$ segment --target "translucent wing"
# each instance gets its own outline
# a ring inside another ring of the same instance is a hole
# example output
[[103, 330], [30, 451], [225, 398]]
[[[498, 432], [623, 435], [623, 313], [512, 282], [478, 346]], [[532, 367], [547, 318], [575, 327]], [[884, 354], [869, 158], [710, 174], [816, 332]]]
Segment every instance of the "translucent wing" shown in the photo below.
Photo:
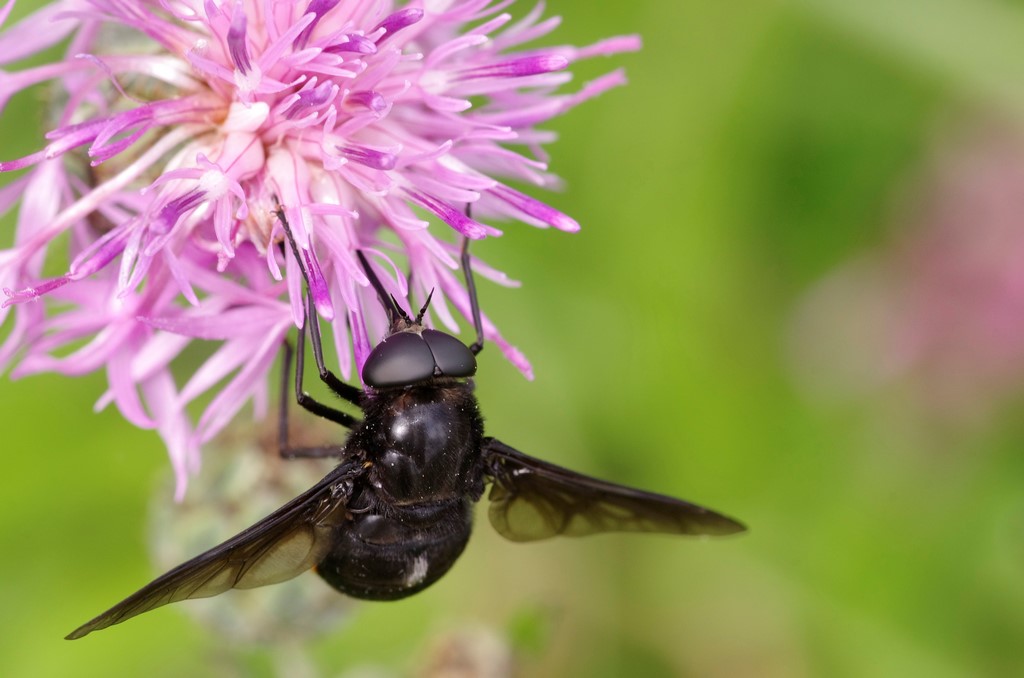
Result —
[[744, 531], [745, 527], [739, 522], [706, 508], [667, 496], [647, 492], [591, 478], [526, 455], [490, 437], [485, 442], [483, 454], [493, 482], [489, 496], [489, 518], [495, 529], [507, 539], [521, 542], [538, 540], [556, 536], [581, 536], [604, 532], [654, 532], [691, 535], [725, 535]]
[[349, 462], [338, 466], [312, 488], [236, 536], [164, 574], [113, 607], [70, 633], [66, 639], [76, 639], [166, 604], [188, 599], [213, 596], [233, 588], [251, 588], [282, 582], [305, 572], [322, 560], [331, 546], [332, 530], [347, 520], [346, 504], [349, 498], [352, 479], [363, 471], [359, 463]]

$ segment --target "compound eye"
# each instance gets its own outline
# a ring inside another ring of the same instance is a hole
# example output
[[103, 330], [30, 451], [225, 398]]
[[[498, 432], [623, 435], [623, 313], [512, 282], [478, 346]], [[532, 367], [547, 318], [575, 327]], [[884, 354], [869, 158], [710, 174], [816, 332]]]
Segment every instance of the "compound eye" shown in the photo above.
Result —
[[409, 332], [399, 332], [389, 336], [374, 348], [364, 364], [362, 371], [363, 382], [372, 387], [405, 386], [429, 379], [434, 375], [435, 359], [428, 345], [419, 335]]
[[451, 377], [470, 377], [475, 374], [477, 367], [475, 357], [468, 347], [455, 337], [440, 331], [425, 328], [422, 332], [423, 338], [433, 355], [433, 359], [441, 374]]

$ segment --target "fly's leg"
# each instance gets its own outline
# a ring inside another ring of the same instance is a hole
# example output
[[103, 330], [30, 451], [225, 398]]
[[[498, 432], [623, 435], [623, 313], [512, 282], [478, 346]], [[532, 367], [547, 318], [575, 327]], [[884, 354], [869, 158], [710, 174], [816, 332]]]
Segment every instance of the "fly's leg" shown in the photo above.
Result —
[[[352, 404], [359, 405], [362, 393], [361, 389], [346, 383], [340, 379], [326, 367], [323, 355], [322, 342], [317, 315], [314, 308], [310, 292], [311, 288], [309, 274], [304, 265], [289, 224], [284, 213], [284, 209], [279, 207], [276, 214], [282, 224], [287, 239], [305, 281], [307, 290], [306, 300], [305, 321], [299, 336], [299, 345], [298, 360], [301, 364], [303, 352], [302, 339], [305, 328], [309, 328], [310, 340], [319, 377], [334, 393]], [[297, 378], [301, 380], [301, 367], [299, 367]], [[327, 414], [320, 414], [326, 418], [331, 419]], [[303, 405], [308, 410], [317, 411]]]
[[[281, 395], [279, 409], [278, 440], [279, 455], [284, 458], [338, 457], [342, 449], [338, 444], [309, 447], [291, 447], [289, 440], [289, 424], [287, 391], [293, 354], [292, 346], [286, 341], [283, 348], [283, 357], [281, 371]], [[302, 387], [304, 331], [299, 332], [299, 347], [296, 358], [295, 398], [298, 403], [307, 410], [341, 425], [350, 428], [359, 422], [355, 417], [320, 403], [304, 392]]]

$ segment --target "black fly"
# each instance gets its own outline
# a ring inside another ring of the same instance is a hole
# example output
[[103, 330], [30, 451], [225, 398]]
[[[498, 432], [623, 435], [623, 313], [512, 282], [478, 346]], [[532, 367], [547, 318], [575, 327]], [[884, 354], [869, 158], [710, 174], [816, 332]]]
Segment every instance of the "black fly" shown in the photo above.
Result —
[[[691, 503], [591, 478], [523, 454], [485, 433], [470, 379], [476, 372], [475, 355], [483, 348], [483, 332], [466, 243], [461, 253], [477, 338], [470, 348], [449, 334], [422, 326], [425, 307], [411, 319], [385, 291], [362, 251], [357, 255], [391, 321], [390, 333], [371, 353], [361, 371], [366, 390], [342, 382], [325, 366], [315, 310], [307, 293], [304, 329], [299, 330], [295, 382], [296, 399], [302, 407], [352, 430], [344, 445], [288, 452], [284, 400], [281, 421], [281, 453], [341, 456], [342, 462], [312, 488], [236, 536], [172, 570], [67, 635], [74, 640], [170, 602], [216, 595], [232, 588], [252, 588], [284, 581], [312, 569], [337, 590], [360, 599], [397, 600], [425, 589], [446, 573], [462, 552], [470, 536], [473, 508], [489, 483], [489, 520], [502, 537], [521, 542], [615, 531], [652, 532], [692, 535], [727, 535], [745, 529], [735, 520]], [[314, 400], [301, 387], [306, 326], [321, 379], [334, 393], [363, 410], [362, 420]], [[295, 256], [301, 262], [282, 209], [278, 213]], [[284, 379], [290, 366], [290, 350], [286, 348]]]

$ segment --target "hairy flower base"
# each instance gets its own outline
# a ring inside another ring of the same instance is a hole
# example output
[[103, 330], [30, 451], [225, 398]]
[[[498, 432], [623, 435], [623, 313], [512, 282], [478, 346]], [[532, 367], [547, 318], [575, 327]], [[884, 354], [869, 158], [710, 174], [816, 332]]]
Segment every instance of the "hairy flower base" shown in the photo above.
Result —
[[[0, 214], [19, 208], [13, 248], [0, 252], [0, 286], [5, 294], [0, 323], [13, 314], [13, 327], [0, 349], [0, 366], [17, 359], [15, 376], [47, 370], [75, 375], [106, 368], [110, 386], [97, 405], [115, 404], [133, 424], [159, 430], [171, 452], [182, 492], [187, 474], [198, 466], [198, 449], [226, 425], [246, 402], [255, 400], [258, 416], [267, 398], [267, 372], [288, 330], [303, 323], [304, 272], [318, 316], [333, 328], [340, 372], [351, 379], [385, 328], [385, 319], [354, 253], [366, 250], [389, 292], [418, 305], [434, 291], [429, 321], [457, 331], [456, 314], [470, 318], [469, 298], [458, 271], [459, 240], [499, 236], [491, 220], [515, 220], [571, 232], [579, 229], [576, 221], [507, 184], [554, 185], [542, 146], [554, 137], [535, 126], [625, 81], [617, 70], [570, 94], [558, 93], [574, 60], [638, 49], [637, 37], [614, 38], [588, 47], [520, 48], [556, 28], [558, 19], [541, 19], [541, 4], [516, 23], [505, 11], [512, 1], [432, 0], [404, 4], [365, 0], [256, 1], [59, 0], [0, 34], [0, 64], [9, 64], [66, 40], [65, 60], [0, 74], [0, 109], [13, 94], [44, 81], [53, 83], [56, 122], [38, 153], [0, 163], [0, 171], [27, 170], [0, 192]], [[213, 355], [180, 387], [169, 368], [194, 338], [220, 343]], [[484, 315], [484, 334], [529, 378], [529, 364]], [[54, 243], [66, 239], [72, 256], [65, 272], [55, 278], [42, 276]], [[184, 410], [187, 405], [212, 389], [218, 389], [193, 427]], [[283, 205], [294, 236], [296, 258], [273, 211]], [[475, 259], [474, 271], [505, 286], [516, 284]], [[451, 228], [440, 232], [423, 214]], [[0, 10], [1, 25], [14, 3]]]

